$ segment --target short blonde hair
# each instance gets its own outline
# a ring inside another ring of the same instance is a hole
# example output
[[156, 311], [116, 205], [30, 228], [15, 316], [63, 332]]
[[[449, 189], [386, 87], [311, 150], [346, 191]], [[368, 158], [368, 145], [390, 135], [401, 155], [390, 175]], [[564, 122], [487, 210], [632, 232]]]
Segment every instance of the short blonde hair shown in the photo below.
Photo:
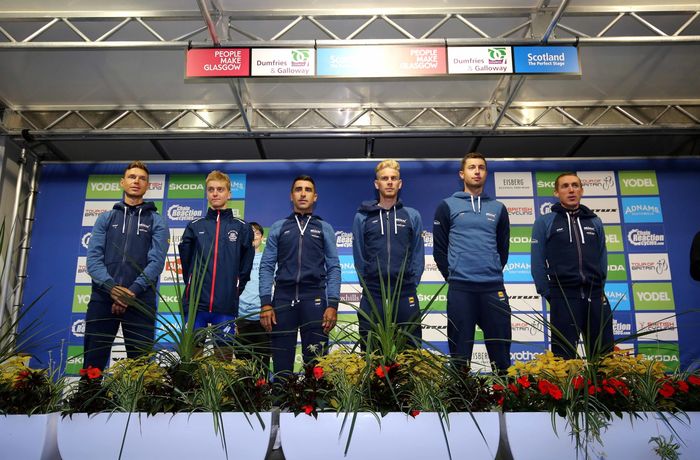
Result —
[[400, 165], [397, 160], [389, 159], [388, 160], [384, 160], [377, 164], [375, 168], [375, 173], [378, 178], [378, 174], [382, 169], [389, 168], [397, 170], [400, 175]]
[[205, 180], [205, 184], [207, 184], [211, 181], [216, 181], [225, 182], [227, 190], [231, 191], [231, 182], [229, 177], [227, 174], [217, 170], [212, 170], [208, 175]]

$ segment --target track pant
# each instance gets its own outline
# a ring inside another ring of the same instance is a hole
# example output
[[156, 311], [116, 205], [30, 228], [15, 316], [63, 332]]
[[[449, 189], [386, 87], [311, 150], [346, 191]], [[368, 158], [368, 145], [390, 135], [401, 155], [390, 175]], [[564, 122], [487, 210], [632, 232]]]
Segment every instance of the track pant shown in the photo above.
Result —
[[[407, 338], [408, 345], [420, 346], [422, 337], [420, 310], [418, 298], [415, 291], [412, 292], [404, 293], [400, 295], [389, 320], [402, 329], [411, 336], [411, 339]], [[372, 329], [372, 323], [377, 324], [383, 324], [385, 317], [385, 306], [382, 302], [380, 292], [369, 291], [374, 303], [373, 306], [366, 292], [362, 296], [360, 304], [360, 311], [366, 314], [358, 313], [359, 332], [361, 339], [360, 345], [363, 351], [367, 349], [368, 334]], [[374, 348], [371, 344], [369, 348]]]
[[466, 290], [455, 285], [450, 285], [447, 297], [447, 312], [448, 322], [447, 329], [450, 354], [454, 360], [470, 362], [474, 343], [475, 328], [476, 324], [483, 330], [486, 348], [491, 362], [498, 371], [506, 371], [510, 364], [511, 326], [510, 308], [507, 295], [504, 288], [496, 291], [478, 292], [471, 290]]
[[550, 310], [551, 336], [551, 348], [554, 355], [569, 359], [576, 357], [576, 347], [579, 336], [583, 335], [588, 352], [592, 355], [609, 352], [612, 348], [614, 339], [611, 308], [601, 289], [593, 289], [584, 286], [578, 287], [557, 287], [551, 287], [549, 296]]
[[87, 308], [84, 342], [84, 369], [89, 366], [96, 367], [102, 370], [108, 365], [112, 346], [120, 324], [121, 324], [128, 358], [136, 358], [152, 351], [154, 341], [155, 321], [155, 306], [152, 310], [144, 311], [140, 307], [129, 306], [123, 315], [112, 315], [112, 301], [90, 300]]
[[304, 363], [308, 363], [316, 356], [327, 354], [329, 336], [323, 333], [322, 322], [324, 312], [327, 307], [327, 300], [323, 297], [300, 300], [294, 303], [291, 298], [276, 297], [273, 301], [277, 324], [273, 326], [270, 337], [274, 369], [275, 373], [288, 373], [293, 371], [297, 340], [297, 331], [300, 331]]
[[270, 353], [270, 334], [264, 330], [259, 319], [240, 319], [236, 321], [236, 340], [237, 346], [235, 350], [236, 357], [240, 359], [259, 359], [267, 367], [269, 367]]

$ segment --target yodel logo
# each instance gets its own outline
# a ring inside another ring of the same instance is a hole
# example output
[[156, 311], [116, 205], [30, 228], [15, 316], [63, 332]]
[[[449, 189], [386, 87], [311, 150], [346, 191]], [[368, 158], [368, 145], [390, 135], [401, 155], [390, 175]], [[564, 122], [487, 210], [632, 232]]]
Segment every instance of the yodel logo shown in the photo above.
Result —
[[649, 291], [640, 291], [636, 292], [637, 301], [655, 302], [664, 301], [671, 301], [671, 299], [668, 292], [664, 291], [659, 292]]
[[121, 190], [118, 182], [91, 182], [90, 185], [90, 191], [105, 192], [105, 191], [112, 192], [120, 192]]
[[655, 187], [655, 182], [650, 178], [623, 178], [622, 180], [623, 186], [632, 188], [636, 187], [638, 188], [641, 187]]

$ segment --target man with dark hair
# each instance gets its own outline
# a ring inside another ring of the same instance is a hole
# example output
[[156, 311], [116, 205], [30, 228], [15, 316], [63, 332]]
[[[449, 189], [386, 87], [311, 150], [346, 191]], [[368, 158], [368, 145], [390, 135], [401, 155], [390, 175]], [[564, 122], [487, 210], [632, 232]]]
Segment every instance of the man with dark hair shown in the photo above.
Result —
[[508, 260], [510, 230], [508, 212], [504, 205], [483, 193], [487, 174], [486, 160], [482, 154], [474, 152], [463, 156], [459, 173], [464, 185], [464, 189], [443, 200], [436, 210], [433, 230], [434, 238], [434, 259], [442, 275], [449, 285], [447, 300], [448, 333], [449, 349], [453, 359], [466, 362], [471, 360], [476, 324], [482, 329], [489, 358], [497, 371], [504, 372], [510, 365], [510, 351], [511, 329], [510, 308], [504, 286], [502, 271]]
[[236, 322], [236, 331], [237, 343], [240, 345], [236, 352], [236, 357], [242, 359], [260, 358], [265, 366], [269, 368], [270, 352], [270, 334], [260, 325], [260, 312], [261, 306], [259, 292], [259, 272], [262, 255], [262, 241], [264, 233], [263, 227], [258, 222], [250, 222], [253, 233], [253, 240], [252, 244], [255, 252], [250, 278], [239, 298], [239, 305], [238, 318]]
[[580, 203], [583, 192], [581, 180], [574, 172], [566, 172], [556, 177], [554, 194], [560, 201], [553, 205], [550, 213], [537, 218], [533, 227], [532, 238], [531, 272], [538, 292], [549, 301], [551, 314], [551, 348], [554, 355], [569, 359], [576, 357], [576, 344], [581, 333], [588, 346], [587, 351], [593, 355], [609, 351], [613, 343], [613, 327], [610, 306], [604, 295], [604, 287], [607, 274], [607, 256], [604, 230], [601, 220], [588, 208]]
[[[206, 327], [210, 324], [218, 327], [216, 343], [219, 347], [219, 356], [225, 360], [231, 360], [232, 354], [234, 320], [238, 314], [239, 293], [244, 289], [249, 279], [254, 256], [252, 229], [246, 222], [233, 216], [232, 210], [226, 206], [231, 195], [231, 182], [227, 174], [214, 170], [207, 177], [205, 181], [207, 198], [209, 206], [206, 216], [192, 221], [186, 228], [179, 246], [184, 280], [187, 284], [185, 306], [189, 306], [189, 299], [198, 296], [197, 310], [194, 325], [195, 329]], [[199, 293], [191, 292], [195, 285], [202, 285]], [[191, 283], [192, 280], [203, 276], [202, 282]], [[194, 273], [197, 266], [203, 268]]]
[[154, 203], [142, 200], [149, 187], [149, 171], [144, 163], [136, 161], [128, 165], [119, 183], [124, 193], [123, 201], [115, 204], [113, 209], [100, 215], [94, 225], [88, 247], [87, 268], [92, 280], [92, 291], [87, 310], [84, 343], [84, 368], [91, 367], [102, 369], [108, 364], [112, 343], [121, 324], [128, 358], [135, 358], [149, 352], [152, 348], [154, 340], [156, 305], [156, 284], [164, 266], [168, 243], [168, 230], [166, 220], [157, 213]]
[[[260, 267], [260, 298], [262, 307], [260, 321], [265, 331], [272, 332], [271, 341], [274, 369], [276, 373], [288, 373], [293, 371], [297, 334], [300, 329], [304, 362], [308, 362], [317, 354], [327, 353], [328, 333], [336, 325], [338, 304], [340, 296], [340, 266], [336, 246], [335, 232], [330, 225], [311, 212], [318, 197], [313, 179], [305, 175], [296, 177], [292, 184], [290, 197], [294, 212], [289, 216], [274, 223], [270, 229]], [[273, 300], [272, 295], [273, 280], [275, 291]]]
[[[421, 216], [415, 209], [403, 206], [399, 198], [399, 192], [402, 186], [399, 163], [394, 160], [383, 160], [376, 166], [374, 184], [380, 199], [363, 202], [356, 213], [353, 225], [353, 254], [355, 269], [367, 288], [363, 293], [358, 314], [361, 348], [376, 348], [370, 335], [371, 323], [383, 324], [385, 319], [398, 325], [411, 338], [414, 345], [419, 345], [421, 337], [420, 310], [416, 291], [424, 269], [424, 248]], [[387, 295], [382, 299], [382, 284]], [[388, 318], [387, 307], [392, 314]]]

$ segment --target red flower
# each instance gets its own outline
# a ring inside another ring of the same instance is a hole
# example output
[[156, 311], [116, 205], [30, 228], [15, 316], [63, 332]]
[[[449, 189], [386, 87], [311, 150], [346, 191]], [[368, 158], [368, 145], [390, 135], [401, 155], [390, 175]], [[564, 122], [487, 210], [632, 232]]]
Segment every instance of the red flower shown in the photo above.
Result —
[[100, 377], [101, 375], [101, 371], [100, 369], [95, 367], [89, 366], [87, 370], [87, 375], [88, 379], [96, 379]]
[[578, 390], [582, 388], [584, 385], [584, 378], [581, 376], [576, 376], [572, 381], [572, 383], [574, 387], [574, 389]]
[[525, 376], [522, 376], [517, 379], [517, 383], [518, 383], [524, 388], [529, 388], [530, 386], [530, 382], [528, 376], [524, 375]]
[[563, 392], [562, 391], [558, 386], [554, 385], [552, 385], [549, 390], [549, 394], [556, 400], [561, 400], [563, 396]]
[[309, 404], [302, 406], [301, 409], [303, 410], [305, 414], [309, 415], [313, 412], [314, 408], [312, 405], [307, 405]]
[[255, 386], [257, 387], [261, 387], [267, 384], [267, 382], [265, 378], [259, 378], [256, 382]]
[[495, 391], [503, 391], [505, 389], [502, 385], [498, 384], [493, 384], [492, 389]]
[[548, 392], [549, 387], [551, 384], [547, 380], [543, 379], [538, 382], [538, 388], [540, 392], [542, 395], [546, 395]]
[[500, 396], [500, 397], [497, 402], [497, 403], [499, 406], [503, 406], [504, 402], [504, 396]]
[[409, 415], [414, 418], [421, 413], [420, 412], [420, 411], [415, 409], [410, 411]]
[[86, 376], [87, 374], [87, 369], [83, 368], [82, 367], [79, 371], [79, 375], [82, 376]]
[[387, 370], [389, 369], [384, 367], [386, 366], [380, 365], [376, 368], [375, 373], [379, 378], [383, 378], [382, 379], [386, 377], [386, 375], [385, 371], [389, 371]]
[[664, 397], [666, 398], [670, 398], [675, 392], [675, 391], [674, 387], [669, 383], [667, 382], [663, 384], [663, 385], [659, 390], [659, 394]]
[[17, 373], [16, 380], [20, 381], [23, 380], [27, 379], [31, 374], [31, 371], [29, 370], [22, 370]]
[[589, 396], [590, 395], [594, 395], [601, 390], [600, 389], [600, 388], [593, 385], [590, 385], [588, 389]]
[[688, 393], [689, 389], [689, 388], [688, 384], [684, 381], [680, 380], [682, 381], [678, 381], [677, 384], [678, 390], [684, 393]]
[[519, 394], [519, 390], [517, 386], [511, 383], [509, 385], [508, 383], [508, 387], [516, 396]]
[[607, 392], [609, 394], [614, 395], [616, 392], [614, 387], [607, 385], [603, 385], [603, 390]]
[[315, 379], [318, 380], [322, 378], [324, 374], [324, 372], [323, 368], [319, 366], [315, 366], [313, 369], [313, 374]]
[[687, 382], [693, 385], [700, 386], [700, 377], [699, 377], [695, 375], [690, 375], [687, 380]]

